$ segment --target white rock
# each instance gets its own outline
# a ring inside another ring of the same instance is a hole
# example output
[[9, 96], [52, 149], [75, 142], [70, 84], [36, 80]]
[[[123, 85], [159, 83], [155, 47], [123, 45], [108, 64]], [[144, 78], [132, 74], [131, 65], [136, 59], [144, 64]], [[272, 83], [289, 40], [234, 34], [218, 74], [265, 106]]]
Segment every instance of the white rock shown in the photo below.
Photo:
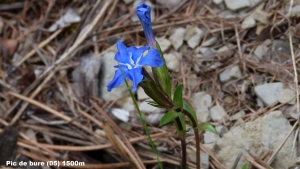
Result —
[[198, 92], [193, 95], [193, 104], [195, 108], [196, 113], [198, 120], [204, 122], [208, 122], [210, 120], [209, 107], [210, 107], [212, 103], [212, 99], [210, 95], [204, 92]]
[[263, 24], [257, 24], [256, 29], [256, 33], [255, 31], [256, 35], [259, 35], [263, 29], [264, 29], [269, 25]]
[[113, 67], [118, 64], [114, 59], [115, 53], [116, 52], [106, 52], [102, 58], [102, 67], [101, 72], [102, 76], [101, 91], [101, 97], [105, 100], [116, 100], [124, 97], [125, 96], [129, 95], [125, 84], [122, 85], [117, 88], [115, 88], [110, 92], [107, 91], [107, 85], [113, 78], [116, 70], [117, 69]]
[[204, 47], [207, 47], [212, 45], [216, 43], [217, 41], [217, 37], [212, 37], [208, 39], [204, 42], [203, 42], [202, 46]]
[[187, 24], [186, 29], [184, 36], [184, 40], [187, 41], [194, 35], [197, 33], [196, 27], [190, 26], [192, 25], [188, 25]]
[[128, 4], [134, 1], [135, 0], [124, 0], [122, 1], [126, 4]]
[[[152, 23], [155, 19], [155, 12], [153, 6], [153, 5], [150, 1], [146, 1], [145, 3], [151, 7], [151, 11], [150, 15]], [[144, 2], [145, 1], [141, 0], [135, 0], [133, 4], [132, 8], [135, 10], [138, 5]], [[135, 12], [131, 17], [131, 21], [136, 22], [140, 21], [139, 20], [138, 16], [137, 16]]]
[[224, 71], [219, 74], [219, 77], [221, 82], [225, 82], [229, 80], [234, 78], [238, 78], [242, 77], [242, 74], [239, 67], [238, 66], [234, 66], [229, 68], [228, 68], [224, 70]]
[[256, 20], [264, 24], [268, 24], [269, 23], [268, 18], [268, 13], [263, 11], [259, 9], [256, 9], [252, 14], [251, 16]]
[[295, 92], [293, 90], [289, 89], [285, 89], [281, 91], [278, 96], [278, 101], [281, 103], [295, 104], [296, 96]]
[[164, 115], [165, 114], [159, 113], [153, 113], [155, 114], [150, 114], [146, 116], [146, 121], [150, 124], [155, 125], [159, 124], [159, 123], [161, 119]]
[[[292, 127], [287, 119], [282, 115], [280, 111], [276, 111], [268, 114], [261, 118], [259, 118], [254, 121], [248, 122], [239, 126], [232, 128], [228, 133], [224, 134], [222, 138], [217, 138], [216, 142], [213, 147], [204, 145], [207, 149], [208, 148], [225, 167], [226, 168], [231, 168], [237, 156], [240, 152], [247, 153], [248, 150], [258, 156], [263, 150], [271, 150], [275, 151], [283, 141], [288, 133], [289, 133]], [[282, 148], [278, 153], [275, 159], [270, 166], [276, 169], [284, 169], [289, 167], [290, 162], [295, 162], [296, 158], [296, 154], [293, 150], [293, 146], [294, 134], [292, 134]], [[241, 168], [244, 163], [246, 162], [244, 158], [241, 158], [238, 164], [237, 168]]]
[[257, 46], [254, 52], [254, 54], [259, 58], [257, 59], [262, 60], [263, 59], [263, 55], [264, 57], [267, 51], [268, 51], [268, 47], [263, 44], [262, 44], [258, 46]]
[[240, 72], [239, 66], [233, 66], [232, 68], [231, 66], [230, 73], [230, 77], [233, 78], [237, 78], [237, 79], [242, 77], [241, 70]]
[[227, 133], [227, 129], [223, 126], [215, 126], [215, 128], [218, 133], [220, 137], [223, 137], [224, 134]]
[[162, 113], [166, 110], [165, 109], [156, 107], [153, 106], [148, 104], [148, 101], [151, 101], [151, 99], [144, 101], [140, 103], [139, 107], [141, 112], [146, 113], [156, 113], [160, 114], [158, 113]]
[[250, 28], [255, 26], [256, 22], [254, 18], [252, 16], [248, 16], [250, 17], [245, 18], [242, 23], [241, 27], [244, 29]]
[[187, 86], [190, 88], [192, 88], [199, 84], [199, 79], [198, 79], [196, 74], [191, 74], [186, 76], [187, 82]]
[[204, 144], [214, 143], [215, 142], [218, 135], [215, 134], [211, 132], [206, 131], [204, 134]]
[[217, 52], [218, 56], [222, 56], [220, 57], [225, 56], [232, 56], [234, 53], [231, 49], [230, 50], [228, 46], [224, 46], [220, 48], [217, 50]]
[[213, 52], [213, 49], [206, 47], [197, 47], [195, 50], [195, 52], [200, 52], [202, 55], [202, 57], [207, 57], [212, 56], [212, 58], [215, 52], [214, 50]]
[[160, 38], [156, 38], [156, 39], [160, 46], [161, 50], [163, 53], [170, 48], [171, 44], [171, 42], [167, 39], [162, 37]]
[[139, 100], [145, 100], [151, 98], [143, 91], [145, 90], [141, 87], [138, 87], [137, 92], [138, 101]]
[[179, 5], [182, 1], [180, 0], [165, 0], [161, 1], [156, 1], [156, 2], [169, 8], [173, 8]]
[[[201, 169], [208, 169], [209, 167], [209, 155], [206, 153], [200, 153], [200, 158], [201, 162], [200, 165]], [[188, 149], [187, 148], [187, 153], [188, 157], [191, 162], [196, 163], [196, 152], [194, 150]]]
[[200, 28], [196, 27], [195, 26], [196, 32], [196, 34], [191, 37], [188, 41], [188, 43], [187, 41], [189, 47], [193, 49], [197, 46], [198, 46], [204, 35], [204, 30], [203, 32]]
[[266, 106], [268, 106], [278, 103], [277, 98], [279, 94], [283, 89], [283, 83], [279, 82], [275, 82], [277, 83], [269, 83], [257, 86], [256, 85], [254, 89], [256, 94], [262, 101], [263, 101]]
[[228, 9], [229, 7], [229, 9], [234, 11], [238, 10], [248, 7], [252, 6], [251, 5], [249, 0], [225, 0], [225, 3]]
[[236, 113], [230, 117], [230, 120], [233, 121], [244, 117], [246, 114], [244, 110], [239, 111], [238, 113]]
[[215, 106], [210, 109], [210, 114], [211, 118], [213, 121], [217, 121], [218, 123], [223, 124], [223, 121], [226, 122], [229, 120], [229, 116], [228, 115], [222, 106]]
[[296, 5], [298, 6], [294, 6], [291, 10], [290, 16], [293, 17], [300, 16], [300, 5]]
[[257, 98], [256, 101], [257, 106], [260, 107], [264, 107], [264, 105], [263, 101], [259, 98]]
[[117, 108], [113, 108], [111, 111], [115, 118], [116, 118], [126, 123], [129, 121], [129, 115], [130, 115], [129, 111], [128, 111], [121, 109]]
[[130, 96], [123, 100], [123, 103], [121, 103], [122, 106], [123, 104], [122, 109], [126, 110], [130, 112], [132, 112], [136, 110], [135, 106], [134, 106], [132, 98]]
[[[93, 95], [99, 97], [99, 71], [101, 67], [101, 57], [98, 55], [89, 54], [81, 57], [81, 61], [79, 66], [72, 72], [72, 79], [77, 87], [80, 96], [86, 95], [88, 91], [88, 95]], [[36, 72], [39, 71], [38, 69]]]
[[182, 46], [184, 38], [185, 30], [185, 29], [180, 27], [178, 28], [173, 29], [172, 34], [169, 39], [170, 40], [172, 44], [175, 49], [176, 50], [177, 50]]
[[58, 20], [47, 29], [49, 32], [53, 32], [60, 28], [63, 28], [69, 26], [73, 23], [78, 23], [81, 19], [81, 18], [74, 9], [70, 8], [69, 8], [64, 15], [63, 15], [58, 19], [60, 20]]
[[133, 127], [131, 124], [122, 122], [119, 124], [119, 127], [127, 131], [130, 131]]
[[220, 5], [223, 1], [224, 0], [213, 0], [213, 1], [216, 5]]
[[179, 71], [181, 56], [181, 54], [177, 52], [171, 52], [173, 53], [164, 54], [164, 59], [165, 57], [166, 64], [168, 68], [169, 69], [173, 71], [177, 72]]

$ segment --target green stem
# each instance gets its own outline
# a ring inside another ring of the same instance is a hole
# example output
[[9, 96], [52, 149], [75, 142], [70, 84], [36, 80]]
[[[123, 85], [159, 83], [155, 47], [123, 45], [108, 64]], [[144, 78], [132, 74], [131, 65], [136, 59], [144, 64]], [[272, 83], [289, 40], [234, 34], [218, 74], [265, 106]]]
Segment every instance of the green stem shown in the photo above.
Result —
[[[181, 144], [182, 154], [182, 169], [186, 169], [187, 164], [187, 160], [186, 147], [185, 135], [180, 135]], [[175, 118], [175, 120], [178, 126], [179, 131], [182, 131], [183, 129], [182, 123], [181, 123], [179, 118], [177, 118], [179, 117]]]
[[187, 110], [183, 109], [182, 111], [192, 122], [194, 130], [195, 137], [196, 147], [196, 163], [197, 169], [200, 169], [201, 160], [200, 157], [200, 140], [199, 131], [197, 127], [197, 124], [196, 119], [193, 118], [193, 117]]
[[123, 69], [119, 69], [122, 71], [122, 74], [124, 78], [125, 83], [132, 99], [135, 106], [138, 112], [140, 118], [142, 122], [144, 128], [149, 140], [152, 150], [154, 153], [157, 161], [160, 168], [160, 169], [164, 169], [163, 168], [162, 164], [158, 155], [158, 153], [155, 147], [154, 143], [152, 139], [146, 123], [144, 116], [140, 110], [138, 106], [137, 102], [129, 86], [126, 78], [122, 70]]

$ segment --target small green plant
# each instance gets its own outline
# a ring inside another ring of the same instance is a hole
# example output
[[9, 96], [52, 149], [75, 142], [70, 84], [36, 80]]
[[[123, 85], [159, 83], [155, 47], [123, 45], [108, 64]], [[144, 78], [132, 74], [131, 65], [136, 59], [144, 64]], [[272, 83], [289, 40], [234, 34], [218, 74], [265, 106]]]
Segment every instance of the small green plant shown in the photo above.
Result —
[[[186, 124], [185, 117], [187, 117], [189, 123], [193, 128], [195, 136], [196, 146], [196, 153], [197, 169], [200, 169], [200, 147], [199, 130], [206, 130], [215, 133], [217, 133], [213, 126], [208, 123], [198, 124], [196, 113], [190, 105], [185, 101], [184, 101], [182, 96], [183, 90], [182, 84], [178, 84], [173, 94], [172, 93], [172, 86], [169, 72], [159, 45], [156, 41], [153, 33], [150, 15], [150, 7], [144, 3], [142, 3], [136, 8], [136, 13], [139, 18], [144, 30], [145, 35], [149, 46], [145, 46], [138, 48], [132, 46], [128, 48], [120, 41], [117, 42], [118, 51], [115, 56], [115, 59], [119, 64], [115, 66], [116, 70], [114, 78], [107, 84], [108, 91], [110, 91], [114, 88], [116, 88], [125, 82], [128, 88], [135, 105], [137, 109], [142, 122], [150, 141], [153, 151], [157, 158], [160, 168], [162, 168], [156, 149], [148, 131], [146, 123], [143, 115], [139, 109], [136, 101], [132, 93], [136, 91], [138, 84], [142, 87], [147, 95], [154, 101], [147, 102], [153, 106], [167, 109], [167, 113], [160, 119], [160, 125], [164, 125], [173, 121], [181, 141], [182, 157], [181, 165], [183, 169], [187, 169], [187, 160], [185, 136], [186, 134]], [[152, 77], [142, 66], [152, 66]], [[133, 82], [132, 90], [128, 87], [127, 79]], [[147, 51], [146, 55], [143, 54]]]

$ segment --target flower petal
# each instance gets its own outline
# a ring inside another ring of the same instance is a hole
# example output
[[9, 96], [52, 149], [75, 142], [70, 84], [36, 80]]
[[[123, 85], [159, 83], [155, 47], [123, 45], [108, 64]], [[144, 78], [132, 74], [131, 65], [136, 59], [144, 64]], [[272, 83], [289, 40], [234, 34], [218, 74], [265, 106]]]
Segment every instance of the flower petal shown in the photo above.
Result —
[[155, 39], [154, 34], [152, 28], [151, 21], [151, 17], [150, 13], [151, 11], [150, 6], [144, 3], [141, 3], [136, 9], [136, 13], [143, 27], [146, 38], [148, 45], [152, 47], [153, 48], [155, 48]]
[[146, 5], [148, 4], [142, 3], [136, 8], [136, 13], [139, 18], [141, 21], [142, 22], [146, 23], [147, 24], [151, 23], [150, 8], [150, 6]]
[[127, 75], [127, 78], [131, 80], [133, 83], [132, 92], [135, 92], [139, 83], [143, 80], [142, 68], [140, 67], [136, 68], [135, 68], [128, 71], [126, 77]]
[[119, 62], [122, 63], [129, 63], [130, 65], [130, 56], [125, 45], [119, 40], [118, 39], [117, 44], [118, 52], [116, 54], [114, 59]]
[[107, 90], [110, 92], [113, 88], [117, 88], [118, 87], [123, 83], [124, 83], [124, 78], [120, 69], [117, 69], [115, 72], [114, 78], [107, 84]]
[[139, 62], [139, 65], [145, 66], [143, 65], [154, 67], [159, 67], [164, 65], [164, 63], [160, 56], [160, 54], [157, 49], [151, 48], [147, 54], [147, 55], [141, 58]]
[[132, 47], [128, 48], [128, 52], [131, 52], [132, 54], [132, 59], [134, 62], [134, 64], [137, 64], [137, 61], [142, 55], [145, 51], [150, 49], [150, 47], [148, 46], [143, 46], [139, 48], [134, 47], [136, 46], [130, 46]]

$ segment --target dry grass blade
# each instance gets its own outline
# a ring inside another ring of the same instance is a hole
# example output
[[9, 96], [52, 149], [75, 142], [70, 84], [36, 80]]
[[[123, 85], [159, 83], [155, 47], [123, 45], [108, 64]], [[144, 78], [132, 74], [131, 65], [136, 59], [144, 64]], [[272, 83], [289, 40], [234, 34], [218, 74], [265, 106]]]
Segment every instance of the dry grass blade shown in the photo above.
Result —
[[106, 136], [109, 140], [112, 145], [120, 156], [121, 156], [124, 161], [130, 162], [130, 161], [125, 151], [124, 150], [123, 144], [119, 143], [121, 142], [120, 139], [117, 138], [114, 133], [110, 126], [107, 122], [104, 122], [103, 129], [106, 134]]
[[128, 154], [131, 160], [133, 160], [133, 162], [137, 168], [145, 168], [145, 167], [141, 160], [139, 156], [136, 152], [135, 150], [129, 141], [124, 135], [121, 130], [115, 123], [107, 114], [107, 113], [102, 110], [94, 101], [90, 100], [90, 101], [96, 110], [104, 116], [109, 123], [117, 132], [125, 143], [124, 149], [127, 146], [130, 150], [127, 151]]

